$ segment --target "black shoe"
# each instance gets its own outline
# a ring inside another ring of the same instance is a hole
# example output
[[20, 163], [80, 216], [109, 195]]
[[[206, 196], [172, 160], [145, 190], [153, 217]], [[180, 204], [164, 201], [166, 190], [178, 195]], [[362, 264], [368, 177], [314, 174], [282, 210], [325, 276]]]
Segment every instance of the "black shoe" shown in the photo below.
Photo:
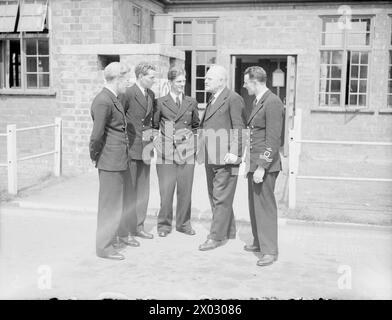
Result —
[[141, 238], [148, 239], [153, 239], [153, 234], [147, 232], [143, 230], [139, 231], [136, 234], [136, 236]]
[[245, 251], [252, 252], [260, 252], [260, 247], [253, 245], [245, 245], [244, 248]]
[[204, 243], [199, 246], [199, 250], [201, 251], [205, 251], [214, 249], [222, 245], [222, 241], [212, 240], [214, 239], [209, 239], [204, 242]]
[[100, 258], [116, 260], [123, 260], [125, 259], [124, 255], [121, 254], [117, 252], [114, 252], [109, 254], [103, 255], [99, 255]]
[[135, 239], [134, 236], [129, 236], [125, 238], [120, 238], [120, 242], [124, 243], [126, 245], [134, 247], [138, 247], [140, 246], [140, 242]]
[[159, 237], [165, 237], [170, 233], [167, 231], [159, 231], [158, 233]]
[[187, 235], [191, 235], [192, 236], [196, 234], [195, 230], [191, 228], [192, 229], [184, 230], [185, 231], [181, 230], [176, 230], [179, 232], [183, 233]]
[[277, 256], [276, 255], [272, 255], [266, 254], [264, 255], [263, 255], [261, 259], [257, 261], [257, 266], [267, 266], [272, 264], [277, 260]]

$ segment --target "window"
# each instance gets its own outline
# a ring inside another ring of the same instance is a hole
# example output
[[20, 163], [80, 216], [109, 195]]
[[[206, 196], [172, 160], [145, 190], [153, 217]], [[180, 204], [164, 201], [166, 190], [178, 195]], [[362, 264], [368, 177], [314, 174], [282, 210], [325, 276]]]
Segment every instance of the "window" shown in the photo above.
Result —
[[195, 96], [201, 107], [205, 105], [209, 98], [210, 94], [205, 91], [204, 84], [205, 75], [211, 65], [216, 63], [216, 19], [175, 19], [173, 25], [173, 45], [179, 47], [185, 51], [185, 65], [187, 72], [187, 77], [186, 92], [192, 94], [190, 95]]
[[154, 31], [154, 19], [155, 13], [151, 11], [150, 12], [150, 43], [154, 43], [155, 42]]
[[6, 6], [4, 11], [10, 17], [8, 23], [1, 23], [0, 42], [0, 89], [17, 89], [21, 90], [42, 89], [48, 89], [50, 86], [50, 65], [49, 42], [47, 23], [47, 6], [48, 2], [43, 0], [25, 0], [16, 2], [17, 10], [19, 7], [19, 16], [17, 15], [13, 21], [10, 14], [14, 11], [15, 1], [6, 1], [7, 4], [1, 3], [0, 7]]
[[391, 108], [392, 108], [392, 18], [390, 19], [391, 27], [391, 35], [390, 42], [389, 59], [388, 84], [387, 102], [387, 106]]
[[142, 14], [141, 8], [134, 6], [133, 9], [133, 41], [136, 43], [141, 43], [141, 12]]
[[348, 25], [343, 25], [338, 17], [324, 17], [322, 23], [322, 47], [320, 56], [319, 106], [363, 108], [367, 106], [368, 102], [368, 90], [369, 58], [371, 47], [371, 18], [367, 17], [355, 17], [350, 19]]

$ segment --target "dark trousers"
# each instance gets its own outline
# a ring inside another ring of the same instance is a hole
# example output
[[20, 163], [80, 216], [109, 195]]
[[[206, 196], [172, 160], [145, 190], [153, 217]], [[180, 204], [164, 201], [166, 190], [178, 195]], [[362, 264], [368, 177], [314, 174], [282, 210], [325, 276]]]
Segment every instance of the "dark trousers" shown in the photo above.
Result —
[[[130, 162], [130, 171], [132, 183], [131, 194], [133, 215], [137, 215], [137, 231], [144, 230], [144, 223], [146, 218], [149, 198], [150, 188], [150, 165], [143, 162], [143, 160], [136, 160], [132, 159]], [[132, 229], [130, 230], [131, 234], [134, 234]]]
[[97, 222], [96, 243], [96, 252], [98, 256], [104, 256], [115, 251], [112, 245], [117, 236], [124, 237], [128, 235], [129, 230], [136, 227], [136, 215], [132, 214], [132, 204], [130, 195], [131, 191], [131, 178], [129, 170], [121, 171], [111, 171], [99, 170], [99, 189], [98, 212]]
[[165, 231], [170, 232], [172, 228], [173, 208], [173, 200], [175, 188], [177, 187], [176, 225], [176, 230], [181, 231], [187, 231], [191, 229], [191, 225], [190, 221], [191, 217], [191, 201], [194, 172], [194, 164], [156, 164], [161, 201], [157, 227], [158, 231]]
[[253, 173], [248, 173], [248, 188], [249, 208], [252, 231], [254, 239], [253, 245], [260, 247], [262, 253], [266, 254], [277, 255], [278, 253], [278, 235], [277, 212], [277, 206], [274, 193], [276, 179], [277, 179], [279, 172], [265, 173], [263, 182], [257, 184], [253, 182]]
[[213, 216], [210, 230], [209, 239], [217, 240], [234, 239], [236, 235], [236, 229], [233, 208], [233, 202], [238, 176], [232, 170], [237, 168], [230, 166], [223, 166], [206, 164], [205, 166], [207, 179], [208, 193]]

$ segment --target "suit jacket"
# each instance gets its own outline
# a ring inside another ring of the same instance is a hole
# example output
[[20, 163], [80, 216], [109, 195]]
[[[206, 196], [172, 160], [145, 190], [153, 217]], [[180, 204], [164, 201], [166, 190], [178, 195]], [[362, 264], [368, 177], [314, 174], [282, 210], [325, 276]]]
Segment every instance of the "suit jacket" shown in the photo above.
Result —
[[184, 95], [179, 109], [172, 97], [170, 93], [165, 96], [158, 99], [156, 108], [153, 119], [153, 125], [155, 129], [159, 129], [161, 134], [155, 141], [155, 145], [159, 159], [166, 163], [174, 162], [180, 164], [186, 163], [190, 159], [194, 164], [194, 155], [197, 149], [196, 137], [195, 135], [200, 123], [198, 112], [198, 104], [195, 99]]
[[148, 101], [138, 86], [135, 84], [126, 90], [125, 94], [120, 95], [119, 98], [124, 107], [127, 121], [127, 130], [130, 148], [129, 153], [130, 159], [143, 160], [143, 151], [144, 147], [152, 142], [154, 135], [152, 128], [153, 126], [153, 111], [155, 107], [155, 96], [152, 90], [147, 89], [148, 97]]
[[[208, 164], [225, 165], [224, 158], [227, 152], [237, 155], [240, 159], [243, 153], [242, 136], [245, 127], [244, 110], [244, 102], [241, 96], [226, 87], [217, 98], [214, 103], [208, 106], [202, 117], [200, 125], [201, 128], [199, 152], [200, 156], [206, 161], [208, 160]], [[235, 164], [239, 165], [241, 159]], [[205, 150], [205, 155], [202, 154]]]
[[281, 143], [281, 137], [283, 122], [284, 106], [281, 100], [275, 94], [268, 90], [262, 97], [256, 106], [252, 110], [247, 122], [247, 126], [250, 135], [249, 144], [250, 166], [249, 171], [254, 172], [258, 166], [262, 166], [267, 172], [274, 172], [282, 170], [279, 150]]
[[96, 161], [96, 168], [109, 171], [120, 171], [128, 169], [128, 148], [129, 146], [127, 132], [127, 127], [124, 109], [122, 105], [114, 94], [110, 90], [103, 88], [101, 92], [94, 98], [91, 108], [91, 114], [93, 121], [93, 127], [89, 143], [90, 157], [93, 161]]

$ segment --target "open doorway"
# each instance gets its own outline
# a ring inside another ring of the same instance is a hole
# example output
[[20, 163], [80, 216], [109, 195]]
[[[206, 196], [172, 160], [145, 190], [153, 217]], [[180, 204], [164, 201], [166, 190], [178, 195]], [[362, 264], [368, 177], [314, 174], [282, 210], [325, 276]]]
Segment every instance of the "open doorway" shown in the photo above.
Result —
[[[267, 72], [267, 87], [274, 93], [279, 96], [285, 106], [285, 116], [282, 134], [282, 140], [283, 154], [288, 155], [288, 145], [287, 141], [288, 137], [288, 130], [290, 126], [295, 107], [295, 90], [296, 68], [295, 57], [287, 55], [232, 55], [232, 71], [234, 72], [233, 79], [233, 89], [242, 96], [245, 102], [245, 116], [247, 117], [251, 114], [252, 103], [255, 97], [248, 95], [247, 90], [243, 88], [243, 75], [246, 69], [251, 66], [260, 66]], [[280, 76], [273, 76], [274, 72], [275, 75], [280, 74]]]

